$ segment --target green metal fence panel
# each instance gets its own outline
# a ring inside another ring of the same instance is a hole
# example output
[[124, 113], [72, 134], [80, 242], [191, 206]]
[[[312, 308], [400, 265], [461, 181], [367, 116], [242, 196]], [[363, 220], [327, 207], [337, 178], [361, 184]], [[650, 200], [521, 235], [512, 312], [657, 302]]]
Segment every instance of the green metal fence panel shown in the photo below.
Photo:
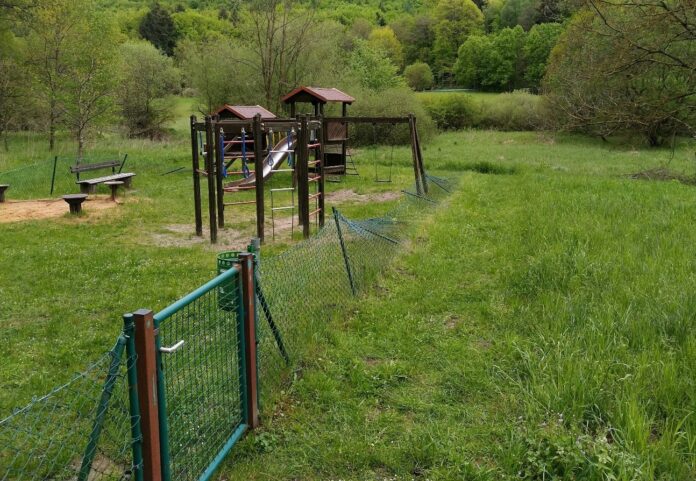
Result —
[[[164, 480], [189, 481], [209, 479], [219, 464], [246, 429], [245, 420], [245, 392], [243, 354], [243, 338], [240, 334], [239, 326], [243, 318], [243, 309], [240, 294], [240, 278], [238, 268], [232, 267], [205, 285], [155, 315], [155, 326], [158, 330], [158, 348], [161, 357], [158, 364], [160, 424]], [[162, 346], [177, 346], [181, 347], [169, 353], [162, 353]]]

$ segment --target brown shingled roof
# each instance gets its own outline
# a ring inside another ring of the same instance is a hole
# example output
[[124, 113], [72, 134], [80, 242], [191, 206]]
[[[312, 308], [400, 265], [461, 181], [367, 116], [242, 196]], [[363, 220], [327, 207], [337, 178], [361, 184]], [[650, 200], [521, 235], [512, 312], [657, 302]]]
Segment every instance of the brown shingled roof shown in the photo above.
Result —
[[317, 99], [322, 103], [333, 102], [351, 103], [355, 101], [355, 99], [349, 95], [335, 88], [308, 87], [302, 86], [292, 91], [281, 99], [283, 102], [288, 103], [296, 96], [301, 93], [305, 93]]
[[214, 115], [218, 114], [225, 110], [230, 112], [241, 120], [247, 120], [252, 119], [256, 114], [260, 114], [262, 119], [269, 119], [276, 118], [276, 115], [264, 108], [258, 105], [252, 106], [237, 106], [226, 104], [211, 113]]

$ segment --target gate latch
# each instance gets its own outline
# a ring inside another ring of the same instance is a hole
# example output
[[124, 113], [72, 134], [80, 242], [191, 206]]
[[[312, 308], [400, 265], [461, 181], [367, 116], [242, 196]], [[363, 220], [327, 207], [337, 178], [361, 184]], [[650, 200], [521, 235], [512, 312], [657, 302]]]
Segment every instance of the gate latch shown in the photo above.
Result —
[[172, 346], [168, 347], [160, 347], [160, 352], [164, 354], [170, 354], [174, 353], [180, 349], [184, 344], [185, 342], [184, 340], [180, 340]]

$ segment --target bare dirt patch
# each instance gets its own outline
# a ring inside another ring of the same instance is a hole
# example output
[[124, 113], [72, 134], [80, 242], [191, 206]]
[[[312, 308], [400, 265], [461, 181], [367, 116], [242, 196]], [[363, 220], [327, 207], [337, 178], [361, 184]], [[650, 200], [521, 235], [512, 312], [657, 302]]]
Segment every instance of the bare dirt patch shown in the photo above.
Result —
[[394, 200], [401, 198], [401, 192], [385, 192], [366, 194], [359, 194], [351, 189], [342, 189], [327, 194], [326, 199], [331, 202], [353, 202], [357, 203], [378, 202], [384, 202]]
[[[33, 220], [49, 219], [62, 217], [69, 212], [69, 207], [67, 203], [61, 199], [41, 199], [39, 200], [15, 201], [7, 201], [0, 204], [0, 223], [8, 223]], [[75, 219], [80, 219], [89, 218], [91, 213], [100, 212], [117, 207], [121, 204], [117, 202], [112, 202], [108, 196], [102, 197], [96, 197], [94, 196], [87, 199], [82, 206], [86, 217], [78, 217]]]

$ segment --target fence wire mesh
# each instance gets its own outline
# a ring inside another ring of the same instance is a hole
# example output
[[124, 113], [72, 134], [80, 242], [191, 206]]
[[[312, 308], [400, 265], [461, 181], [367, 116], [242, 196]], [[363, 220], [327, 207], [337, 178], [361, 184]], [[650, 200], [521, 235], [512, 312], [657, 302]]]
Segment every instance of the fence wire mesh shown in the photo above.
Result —
[[0, 421], [0, 477], [2, 481], [48, 480], [107, 481], [129, 479], [133, 471], [131, 451], [131, 417], [129, 411], [126, 371], [127, 367], [122, 344], [118, 344], [115, 348], [70, 381], [42, 397], [34, 399], [29, 405]]
[[239, 426], [244, 422], [243, 387], [240, 380], [244, 378], [239, 361], [241, 353], [239, 326], [240, 312], [238, 275], [228, 276], [227, 280], [213, 287], [192, 302], [179, 309], [159, 324], [159, 335], [163, 346], [170, 346], [184, 340], [183, 346], [177, 351], [162, 356], [162, 368], [164, 375], [172, 479], [177, 481], [198, 480]]
[[429, 177], [429, 195], [418, 195], [415, 186], [405, 191], [403, 200], [381, 217], [351, 221], [336, 210], [334, 217], [327, 215], [325, 225], [315, 236], [294, 246], [278, 256], [260, 259], [257, 279], [259, 381], [263, 400], [273, 399], [278, 387], [291, 380], [292, 368], [302, 356], [302, 349], [322, 325], [335, 316], [345, 312], [355, 294], [365, 290], [372, 284], [408, 238], [419, 223], [451, 190], [451, 183], [445, 179]]
[[[356, 220], [347, 218], [337, 211], [326, 217], [326, 224], [315, 236], [294, 246], [278, 256], [260, 259], [257, 265], [257, 329], [260, 400], [272, 402], [280, 387], [288, 384], [311, 339], [334, 317], [345, 314], [357, 294], [368, 289], [429, 212], [451, 191], [452, 185], [445, 179], [428, 175], [429, 194], [421, 194], [414, 188], [405, 190], [403, 200], [382, 217]], [[161, 344], [168, 347], [184, 340], [183, 349], [163, 356], [171, 479], [179, 481], [196, 480], [208, 469], [245, 419], [243, 348], [240, 324], [239, 275], [219, 276], [191, 301], [167, 314], [156, 314]], [[115, 348], [68, 383], [37, 399], [0, 422], [0, 481], [51, 480], [103, 481], [131, 479], [138, 466], [133, 466], [131, 451], [132, 436], [126, 373], [128, 362], [121, 337]]]

